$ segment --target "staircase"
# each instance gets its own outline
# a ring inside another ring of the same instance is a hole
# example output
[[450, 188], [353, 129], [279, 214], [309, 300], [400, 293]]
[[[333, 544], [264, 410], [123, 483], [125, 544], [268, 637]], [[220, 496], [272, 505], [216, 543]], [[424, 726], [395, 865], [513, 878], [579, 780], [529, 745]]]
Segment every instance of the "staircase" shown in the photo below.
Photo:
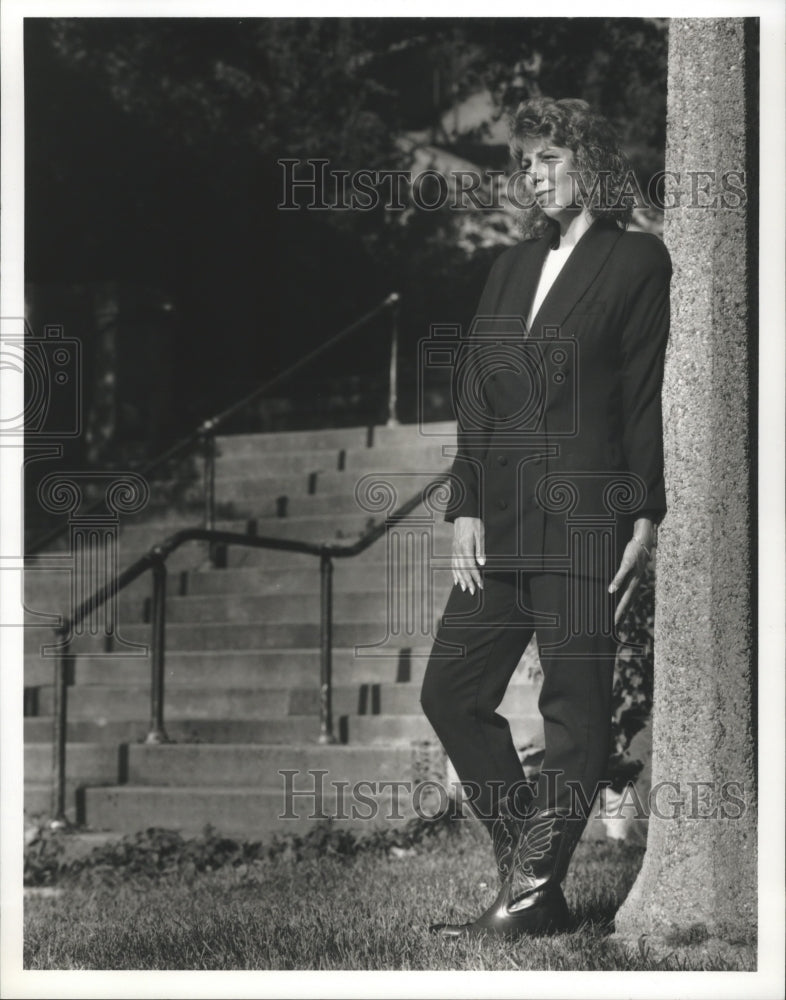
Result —
[[[445, 780], [445, 758], [419, 705], [419, 690], [435, 627], [452, 583], [447, 564], [452, 528], [421, 505], [399, 528], [415, 542], [430, 533], [432, 553], [444, 566], [431, 572], [428, 588], [406, 572], [389, 593], [389, 547], [385, 536], [356, 558], [335, 560], [333, 610], [333, 710], [336, 745], [319, 745], [319, 563], [314, 557], [280, 551], [230, 547], [216, 568], [202, 543], [187, 543], [170, 557], [167, 605], [165, 723], [170, 744], [145, 744], [149, 724], [150, 658], [130, 645], [150, 643], [150, 574], [145, 574], [120, 594], [117, 634], [109, 651], [104, 636], [88, 635], [75, 642], [73, 671], [68, 690], [67, 815], [95, 829], [129, 832], [156, 825], [197, 833], [208, 823], [227, 835], [254, 837], [272, 831], [301, 830], [326, 815], [352, 827], [409, 819], [417, 810], [408, 789], [395, 793], [391, 781]], [[216, 472], [217, 528], [312, 541], [350, 544], [451, 465], [442, 448], [454, 444], [453, 424], [431, 424], [219, 437]], [[52, 642], [52, 630], [35, 625], [35, 611], [66, 611], [71, 578], [67, 568], [36, 571], [46, 556], [31, 560], [24, 584], [29, 626], [25, 638], [25, 809], [29, 818], [49, 816], [54, 662], [40, 653], [41, 643]], [[154, 501], [120, 529], [120, 569], [177, 529], [201, 523], [198, 497], [173, 505]], [[541, 742], [542, 726], [528, 669], [537, 654], [529, 649], [502, 704], [519, 746]], [[370, 473], [393, 485], [398, 495], [390, 508], [381, 504], [379, 493], [356, 498], [356, 487]], [[426, 627], [389, 628], [389, 624], [426, 593]]]

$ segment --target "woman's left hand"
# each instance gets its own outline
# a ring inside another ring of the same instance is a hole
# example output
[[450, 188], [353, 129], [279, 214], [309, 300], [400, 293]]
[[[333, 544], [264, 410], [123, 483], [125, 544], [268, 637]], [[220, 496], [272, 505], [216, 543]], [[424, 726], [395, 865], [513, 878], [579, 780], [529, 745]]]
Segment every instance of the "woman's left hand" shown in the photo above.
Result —
[[653, 523], [648, 519], [642, 518], [635, 521], [633, 537], [626, 547], [617, 573], [608, 588], [609, 593], [614, 593], [627, 581], [626, 589], [619, 601], [615, 613], [615, 626], [622, 620], [644, 575], [650, 558], [655, 536]]

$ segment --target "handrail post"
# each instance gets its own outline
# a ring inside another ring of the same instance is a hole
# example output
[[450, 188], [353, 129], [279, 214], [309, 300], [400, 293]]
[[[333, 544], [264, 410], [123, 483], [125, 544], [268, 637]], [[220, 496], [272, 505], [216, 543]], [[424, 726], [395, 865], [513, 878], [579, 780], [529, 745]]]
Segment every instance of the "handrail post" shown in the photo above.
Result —
[[[204, 505], [204, 525], [207, 530], [214, 530], [215, 526], [215, 461], [216, 453], [215, 420], [211, 419], [204, 422], [200, 428], [200, 432], [203, 448], [203, 483]], [[208, 555], [211, 563], [214, 563], [214, 543], [208, 542]]]
[[159, 547], [152, 549], [152, 567], [153, 583], [151, 639], [152, 651], [151, 686], [151, 716], [150, 729], [144, 741], [148, 744], [159, 744], [169, 742], [163, 723], [165, 644], [166, 588], [167, 580], [167, 565]]
[[398, 368], [398, 320], [400, 296], [395, 292], [390, 295], [386, 301], [390, 308], [391, 340], [389, 382], [388, 413], [387, 427], [399, 427], [397, 413], [397, 390]]
[[56, 830], [69, 826], [65, 810], [66, 784], [67, 701], [67, 670], [70, 648], [70, 644], [67, 640], [61, 648], [55, 661], [54, 672], [54, 698], [53, 713], [54, 717], [53, 736], [51, 823], [49, 828]]
[[321, 659], [320, 682], [320, 731], [318, 740], [319, 744], [332, 744], [336, 742], [333, 732], [332, 709], [332, 581], [333, 563], [329, 551], [323, 550], [320, 555], [320, 595], [321, 617]]

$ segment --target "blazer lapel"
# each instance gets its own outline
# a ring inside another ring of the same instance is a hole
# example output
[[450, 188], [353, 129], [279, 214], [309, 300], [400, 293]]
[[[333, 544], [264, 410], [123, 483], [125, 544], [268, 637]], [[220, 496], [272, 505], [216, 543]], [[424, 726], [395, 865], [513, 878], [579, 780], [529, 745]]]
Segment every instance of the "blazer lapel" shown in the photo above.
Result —
[[[581, 237], [548, 292], [533, 320], [530, 335], [539, 335], [545, 326], [556, 326], [561, 327], [575, 306], [604, 265], [611, 251], [623, 232], [613, 224], [598, 218]], [[540, 273], [538, 268], [527, 306], [531, 303]], [[546, 238], [543, 258], [550, 242]]]
[[[551, 239], [550, 234], [535, 240], [520, 244], [516, 249], [516, 254], [506, 270], [486, 285], [476, 313], [476, 325], [479, 321], [481, 326], [495, 328], [495, 320], [506, 317], [510, 319], [515, 317], [519, 324], [523, 324], [526, 320], [534, 295]], [[522, 335], [526, 334], [522, 327]]]
[[534, 243], [531, 248], [531, 256], [529, 266], [525, 269], [521, 282], [516, 291], [513, 313], [521, 317], [525, 326], [541, 275], [543, 266], [554, 239], [553, 233], [547, 232]]

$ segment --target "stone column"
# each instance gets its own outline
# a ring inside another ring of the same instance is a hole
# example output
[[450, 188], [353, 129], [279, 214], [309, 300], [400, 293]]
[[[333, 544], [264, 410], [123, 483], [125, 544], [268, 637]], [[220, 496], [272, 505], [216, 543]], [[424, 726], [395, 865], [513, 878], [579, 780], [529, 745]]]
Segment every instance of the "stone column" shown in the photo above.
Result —
[[678, 19], [670, 22], [666, 169], [676, 174], [666, 195], [680, 204], [666, 211], [664, 238], [673, 259], [672, 324], [663, 391], [668, 512], [660, 533], [656, 591], [653, 786], [660, 789], [650, 818], [647, 851], [639, 878], [617, 916], [617, 933], [624, 939], [646, 934], [676, 945], [715, 938], [742, 942], [756, 934], [755, 706], [756, 700], [751, 518], [755, 497], [752, 474], [755, 425], [749, 410], [756, 375], [756, 151], [757, 135], [755, 27], [743, 19]]

